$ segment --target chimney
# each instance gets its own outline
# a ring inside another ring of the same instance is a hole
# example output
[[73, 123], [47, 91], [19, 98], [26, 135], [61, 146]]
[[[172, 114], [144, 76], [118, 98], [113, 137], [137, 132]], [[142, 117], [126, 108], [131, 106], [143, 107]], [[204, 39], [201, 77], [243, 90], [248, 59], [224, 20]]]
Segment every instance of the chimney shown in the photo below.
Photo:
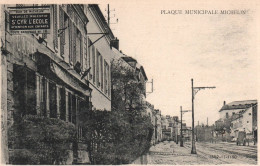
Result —
[[226, 101], [224, 101], [223, 104], [224, 107], [226, 105]]

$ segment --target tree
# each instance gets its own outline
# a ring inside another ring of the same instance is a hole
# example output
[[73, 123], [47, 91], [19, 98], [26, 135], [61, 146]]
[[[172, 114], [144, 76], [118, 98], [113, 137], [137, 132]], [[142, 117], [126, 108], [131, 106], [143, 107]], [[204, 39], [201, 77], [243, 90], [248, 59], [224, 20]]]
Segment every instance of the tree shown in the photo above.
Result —
[[98, 110], [86, 111], [80, 115], [81, 121], [83, 122], [85, 142], [88, 144], [90, 155], [91, 164], [129, 164], [138, 157], [149, 150], [153, 131], [153, 127], [149, 117], [143, 113], [145, 109], [143, 98], [143, 92], [144, 90], [142, 84], [138, 79], [137, 73], [130, 67], [125, 66], [122, 62], [114, 60], [111, 67], [112, 91], [111, 101], [112, 109], [111, 111]]
[[225, 118], [227, 119], [222, 119], [215, 122], [215, 131], [222, 136], [223, 139], [223, 135], [226, 133], [230, 133], [231, 129], [231, 123], [232, 119], [230, 118]]
[[137, 71], [130, 66], [128, 66], [126, 62], [118, 60], [113, 60], [111, 64], [111, 81], [113, 86], [112, 91], [112, 106], [118, 110], [125, 111], [129, 110], [134, 111], [136, 110], [139, 113], [143, 112], [145, 108], [144, 101], [145, 89], [143, 85], [144, 83], [139, 80], [138, 71]]

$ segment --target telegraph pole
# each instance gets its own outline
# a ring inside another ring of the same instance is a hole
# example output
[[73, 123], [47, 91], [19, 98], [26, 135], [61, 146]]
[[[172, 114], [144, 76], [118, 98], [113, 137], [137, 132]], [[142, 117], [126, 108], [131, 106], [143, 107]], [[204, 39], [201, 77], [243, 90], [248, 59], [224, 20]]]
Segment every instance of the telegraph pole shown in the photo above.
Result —
[[108, 14], [108, 25], [110, 28], [110, 14], [109, 3], [108, 5], [108, 12], [107, 10]]
[[191, 79], [192, 93], [192, 145], [191, 154], [196, 154], [196, 150], [194, 136], [194, 99], [193, 84], [193, 79]]
[[194, 135], [194, 98], [196, 94], [199, 90], [206, 89], [212, 89], [217, 87], [194, 87], [193, 84], [193, 79], [191, 79], [192, 96], [192, 145], [191, 154], [196, 154], [195, 140]]
[[182, 127], [182, 106], [180, 106], [181, 118], [181, 134], [180, 138], [181, 136], [180, 141], [180, 146], [183, 147], [183, 141], [182, 136], [183, 138]]

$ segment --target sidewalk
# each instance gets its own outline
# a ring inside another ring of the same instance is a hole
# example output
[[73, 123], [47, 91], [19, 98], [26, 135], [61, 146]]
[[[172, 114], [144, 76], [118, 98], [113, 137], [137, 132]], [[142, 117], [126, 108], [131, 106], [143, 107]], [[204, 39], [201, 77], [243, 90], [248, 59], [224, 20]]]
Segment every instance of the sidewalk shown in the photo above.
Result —
[[162, 164], [181, 165], [185, 165], [204, 164], [212, 164], [205, 158], [203, 158], [195, 154], [191, 154], [191, 149], [190, 149], [186, 147], [180, 147], [180, 144], [176, 144], [175, 142], [169, 142], [165, 141], [165, 142], [160, 143], [155, 146], [151, 147], [148, 159], [148, 164]]
[[213, 165], [226, 164], [256, 164], [256, 159], [249, 156], [249, 154], [253, 155], [257, 154], [255, 153], [256, 148], [252, 147], [240, 146], [236, 146], [236, 144], [232, 144], [225, 142], [219, 144], [209, 143], [203, 143], [197, 142], [196, 144], [197, 154], [191, 154], [191, 143], [189, 142], [184, 143], [184, 147], [180, 147], [180, 144], [176, 144], [175, 142], [170, 142], [166, 141], [155, 145], [151, 147], [149, 153], [140, 157], [134, 162], [131, 164], [149, 164], [154, 165], [158, 164], [173, 165], [210, 165], [215, 164]]

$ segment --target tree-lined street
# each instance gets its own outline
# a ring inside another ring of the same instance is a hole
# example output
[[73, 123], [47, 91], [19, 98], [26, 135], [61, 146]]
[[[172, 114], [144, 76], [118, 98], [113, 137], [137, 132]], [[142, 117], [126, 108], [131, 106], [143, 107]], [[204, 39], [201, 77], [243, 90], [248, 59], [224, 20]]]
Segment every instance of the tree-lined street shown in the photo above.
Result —
[[0, 6], [1, 62], [1, 134], [2, 164], [17, 165], [91, 165], [156, 164], [182, 165], [215, 164], [257, 164], [258, 123], [257, 118], [258, 107], [257, 94], [258, 83], [255, 79], [255, 73], [258, 69], [255, 41], [255, 34], [260, 28], [256, 28], [258, 18], [255, 14], [254, 4], [235, 3], [232, 9], [223, 9], [223, 6], [232, 6], [224, 0], [221, 4], [192, 3], [187, 6], [186, 2], [166, 0], [167, 2], [133, 2], [115, 2], [71, 4], [58, 4], [54, 3], [40, 4], [4, 4]]
[[257, 147], [252, 145], [248, 146], [238, 146], [233, 143], [220, 142], [214, 143], [208, 143], [196, 142], [196, 146], [197, 154], [191, 154], [191, 142], [185, 142], [183, 147], [181, 147], [173, 141], [170, 142], [166, 141], [160, 143], [155, 146], [151, 147], [149, 153], [137, 159], [133, 164], [162, 164], [181, 165], [185, 165], [208, 164], [210, 165], [215, 164], [257, 164]]

